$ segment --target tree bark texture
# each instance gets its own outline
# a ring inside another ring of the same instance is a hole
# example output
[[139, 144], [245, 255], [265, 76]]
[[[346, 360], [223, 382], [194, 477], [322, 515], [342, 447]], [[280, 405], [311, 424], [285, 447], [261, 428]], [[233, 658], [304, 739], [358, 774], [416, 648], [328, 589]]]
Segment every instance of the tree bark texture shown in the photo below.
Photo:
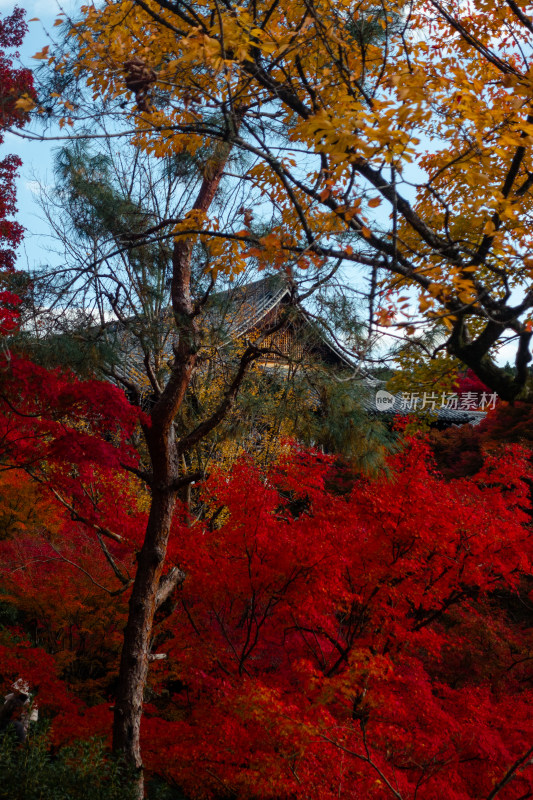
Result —
[[[182, 237], [175, 240], [172, 263], [171, 300], [178, 342], [174, 345], [174, 362], [169, 380], [151, 411], [151, 423], [144, 431], [151, 463], [151, 500], [150, 511], [143, 545], [137, 556], [137, 569], [130, 600], [121, 656], [113, 726], [113, 749], [137, 770], [137, 797], [144, 797], [144, 788], [140, 733], [145, 687], [147, 682], [154, 615], [160, 602], [163, 572], [177, 493], [176, 485], [184, 480], [180, 473], [180, 455], [184, 449], [176, 439], [174, 419], [183, 401], [197, 362], [198, 338], [195, 307], [190, 296], [193, 240]], [[214, 199], [232, 147], [225, 142], [220, 145], [210, 166], [206, 171], [193, 207], [206, 212]], [[226, 407], [231, 399], [231, 391], [225, 401]], [[182, 573], [176, 569], [176, 581]], [[164, 595], [169, 593], [166, 583]]]
[[142, 764], [140, 741], [140, 729], [145, 687], [148, 673], [150, 646], [153, 622], [157, 606], [157, 592], [164, 565], [169, 533], [175, 502], [175, 493], [158, 489], [153, 492], [145, 539], [141, 550], [138, 555], [138, 567], [129, 605], [128, 621], [125, 628], [116, 701], [113, 740], [114, 751], [121, 753], [141, 774]]

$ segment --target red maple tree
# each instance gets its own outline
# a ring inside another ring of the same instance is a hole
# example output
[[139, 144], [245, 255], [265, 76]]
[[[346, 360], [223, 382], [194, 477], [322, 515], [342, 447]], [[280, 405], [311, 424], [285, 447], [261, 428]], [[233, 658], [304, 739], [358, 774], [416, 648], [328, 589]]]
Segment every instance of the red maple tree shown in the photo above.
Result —
[[[17, 171], [21, 164], [20, 157], [9, 155], [0, 160], [0, 336], [12, 331], [16, 323], [19, 298], [11, 289], [10, 285], [14, 270], [15, 258], [15, 250], [22, 240], [23, 227], [11, 218], [16, 211], [15, 180]], [[0, 145], [4, 140], [3, 131], [9, 127], [22, 127], [27, 120], [28, 114], [17, 106], [17, 102], [24, 95], [35, 97], [32, 74], [28, 69], [14, 67], [13, 58], [5, 50], [21, 45], [27, 29], [23, 11], [16, 7], [12, 14], [0, 20]]]
[[[244, 459], [230, 474], [221, 470], [212, 475], [203, 493], [204, 519], [192, 522], [183, 509], [174, 519], [169, 567], [178, 563], [187, 570], [185, 582], [158, 612], [152, 651], [164, 657], [153, 664], [142, 743], [147, 767], [196, 798], [230, 793], [244, 797], [289, 798], [329, 797], [479, 800], [496, 797], [517, 800], [533, 792], [531, 757], [531, 630], [524, 607], [523, 576], [530, 573], [533, 551], [527, 504], [527, 458], [518, 447], [488, 458], [476, 476], [446, 482], [434, 471], [427, 443], [414, 439], [389, 461], [389, 474], [374, 480], [359, 479], [349, 496], [332, 495], [327, 489], [332, 460], [297, 448], [266, 474]], [[125, 616], [127, 592], [95, 544], [94, 528], [66, 518], [60, 528], [49, 525], [49, 536], [18, 535], [1, 545], [4, 564], [34, 563], [3, 576], [12, 602], [27, 615], [40, 616], [42, 645], [55, 640], [55, 676], [64, 683], [65, 708], [50, 707], [58, 742], [78, 731], [105, 732], [118, 654], [118, 632]], [[134, 566], [136, 531], [142, 531], [142, 508], [135, 504], [135, 489], [93, 476], [93, 485], [110, 509], [108, 522], [131, 532], [129, 544], [110, 541], [110, 550], [124, 570]], [[92, 657], [101, 671], [84, 677], [83, 667]], [[123, 493], [121, 511], [116, 500], [118, 486]]]
[[[529, 461], [518, 447], [485, 457], [472, 476], [446, 481], [435, 473], [427, 444], [415, 438], [390, 460], [387, 474], [375, 480], [358, 479], [349, 495], [329, 493], [332, 459], [296, 448], [267, 473], [244, 460], [229, 474], [219, 469], [203, 488], [202, 512], [195, 521], [181, 508], [173, 517], [166, 574], [183, 567], [186, 578], [157, 609], [143, 749], [148, 768], [194, 797], [333, 798], [417, 800], [522, 800], [533, 795], [531, 688], [532, 640], [523, 580], [530, 574], [533, 551], [528, 502]], [[142, 415], [114, 387], [95, 381], [79, 381], [70, 373], [44, 370], [22, 358], [4, 359], [0, 373], [0, 444], [2, 492], [2, 600], [18, 617], [0, 631], [0, 676], [5, 686], [21, 674], [37, 689], [40, 708], [51, 720], [55, 744], [110, 732], [112, 696], [135, 561], [146, 528], [147, 504], [135, 475], [139, 458], [130, 441]], [[6, 337], [16, 324], [18, 299], [8, 286], [22, 229], [6, 219], [14, 210], [13, 177], [19, 161], [10, 156], [1, 164], [0, 237], [5, 247], [1, 254], [0, 334]], [[33, 91], [29, 74], [15, 69], [3, 50], [0, 56], [3, 127], [25, 122], [16, 99]], [[0, 47], [19, 46], [25, 27], [20, 10], [0, 24]]]
[[[70, 373], [44, 370], [22, 357], [13, 357], [9, 351], [9, 336], [17, 330], [21, 297], [15, 289], [23, 283], [15, 269], [15, 252], [23, 236], [23, 227], [12, 218], [16, 211], [15, 179], [21, 163], [19, 156], [9, 155], [0, 160], [0, 476], [2, 483], [0, 538], [3, 542], [2, 603], [18, 602], [21, 623], [0, 631], [0, 665], [5, 686], [21, 674], [39, 691], [45, 711], [68, 718], [79, 736], [91, 736], [98, 730], [110, 729], [110, 709], [97, 706], [93, 712], [61, 679], [70, 664], [57, 657], [58, 616], [61, 608], [65, 613], [64, 623], [76, 602], [70, 594], [71, 582], [53, 570], [54, 559], [73, 568], [75, 562], [57, 551], [54, 536], [58, 536], [74, 560], [89, 550], [92, 566], [99, 555], [87, 543], [87, 529], [96, 537], [109, 536], [113, 541], [113, 532], [102, 527], [119, 501], [107, 494], [107, 506], [93, 489], [113, 474], [115, 489], [120, 486], [121, 464], [136, 460], [132, 450], [124, 445], [138, 419], [120, 391], [96, 381], [80, 382]], [[11, 14], [0, 19], [0, 145], [4, 140], [4, 129], [22, 127], [28, 120], [26, 97], [36, 99], [31, 71], [14, 66], [12, 49], [20, 46], [27, 31], [23, 10], [16, 7]], [[120, 535], [116, 533], [117, 547], [125, 545], [129, 531], [121, 508]], [[19, 573], [18, 594], [11, 596], [10, 574], [13, 569]], [[85, 512], [85, 528], [75, 527], [78, 512]], [[77, 623], [72, 623], [68, 640], [72, 642]], [[110, 639], [108, 625], [100, 640]], [[28, 626], [34, 631], [33, 642], [28, 639]], [[35, 591], [39, 584], [45, 589], [39, 597]], [[96, 718], [105, 719], [105, 725], [96, 723]], [[96, 518], [101, 525], [91, 525]]]

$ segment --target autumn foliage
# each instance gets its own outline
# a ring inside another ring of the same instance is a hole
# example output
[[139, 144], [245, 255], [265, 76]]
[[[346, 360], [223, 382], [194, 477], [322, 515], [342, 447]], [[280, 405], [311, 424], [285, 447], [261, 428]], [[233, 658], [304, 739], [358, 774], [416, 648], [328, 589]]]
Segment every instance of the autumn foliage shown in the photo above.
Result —
[[[142, 775], [141, 748], [132, 732], [141, 718], [142, 760], [148, 772], [194, 799], [291, 800], [525, 800], [533, 795], [531, 585], [533, 553], [530, 500], [531, 456], [518, 444], [502, 444], [504, 426], [521, 427], [514, 407], [500, 406], [479, 430], [450, 434], [441, 449], [449, 454], [458, 437], [469, 439], [475, 458], [439, 473], [428, 440], [404, 434], [379, 477], [350, 476], [350, 490], [341, 492], [336, 458], [288, 442], [268, 468], [243, 457], [229, 470], [219, 465], [206, 480], [187, 469], [189, 450], [227, 414], [255, 351], [247, 346], [234, 382], [213, 415], [184, 435], [174, 424], [198, 362], [196, 307], [191, 299], [191, 253], [199, 241], [212, 260], [212, 272], [238, 272], [251, 257], [264, 266], [284, 266], [289, 252], [298, 268], [318, 271], [332, 258], [390, 270], [401, 283], [417, 286], [421, 314], [441, 314], [450, 333], [449, 349], [514, 398], [520, 394], [530, 335], [530, 264], [522, 255], [529, 248], [530, 74], [513, 56], [517, 36], [530, 29], [511, 0], [499, 16], [477, 9], [481, 40], [458, 28], [452, 64], [440, 3], [415, 4], [414, 31], [429, 30], [434, 48], [416, 36], [410, 51], [401, 35], [383, 58], [383, 40], [366, 41], [341, 2], [279, 2], [245, 13], [230, 4], [201, 0], [194, 7], [151, 1], [88, 7], [72, 30], [73, 52], [39, 56], [71, 74], [108, 102], [115, 102], [137, 129], [136, 143], [160, 157], [214, 152], [203, 164], [200, 190], [189, 214], [161, 225], [174, 238], [172, 296], [177, 334], [170, 379], [160, 388], [152, 375], [154, 401], [149, 417], [108, 382], [81, 380], [66, 370], [48, 370], [7, 349], [21, 300], [12, 289], [14, 254], [22, 229], [7, 219], [14, 210], [13, 177], [18, 161], [8, 156], [0, 167], [0, 345], [0, 679], [5, 690], [20, 675], [33, 686], [53, 752], [76, 739], [109, 738], [115, 705], [115, 746]], [[257, 189], [255, 204], [276, 203], [275, 225], [253, 237], [246, 208], [245, 229], [217, 236], [224, 226], [209, 211], [234, 147], [255, 155], [246, 179]], [[23, 124], [34, 97], [30, 76], [0, 53], [1, 127]], [[515, 381], [487, 364], [486, 353], [510, 326], [521, 341]], [[412, 207], [397, 191], [396, 178], [411, 158], [432, 177]], [[316, 156], [312, 171], [305, 176], [289, 152], [280, 159], [270, 154], [269, 133]], [[18, 46], [25, 29], [20, 10], [0, 22], [0, 48]], [[526, 296], [521, 312], [505, 309], [510, 270], [517, 265], [516, 284]], [[442, 152], [423, 153], [416, 133], [427, 135], [429, 117]], [[392, 239], [369, 210], [389, 204], [394, 219]], [[503, 24], [510, 24], [510, 38], [501, 41], [501, 64], [487, 58]], [[385, 32], [407, 8], [401, 0], [382, 21]], [[455, 157], [477, 124], [484, 132], [460, 159]], [[463, 330], [469, 325], [479, 341], [476, 353]], [[191, 486], [189, 504], [177, 500], [180, 489]], [[261, 125], [280, 119], [261, 142]], [[58, 102], [74, 112], [67, 90]]]
[[[0, 599], [7, 610], [16, 607], [16, 624], [4, 631], [0, 661], [3, 678], [8, 681], [22, 674], [37, 688], [49, 713], [57, 715], [56, 730], [62, 730], [62, 742], [108, 733], [112, 715], [108, 705], [87, 708], [102, 700], [101, 682], [109, 689], [109, 671], [118, 653], [123, 617], [113, 622], [116, 615], [106, 608], [104, 584], [111, 583], [110, 593], [118, 587], [107, 579], [106, 546], [100, 544], [104, 538], [115, 543], [115, 556], [131, 558], [142, 534], [138, 528], [146, 516], [137, 510], [143, 495], [120, 465], [137, 461], [133, 449], [124, 443], [138, 423], [138, 415], [116, 388], [98, 381], [79, 381], [71, 374], [47, 370], [15, 356], [3, 360], [0, 376], [0, 453], [2, 492], [0, 515], [0, 538], [2, 542], [2, 575]], [[72, 573], [86, 576], [86, 586], [72, 580]], [[130, 578], [121, 575], [123, 582], [115, 581], [122, 591]], [[24, 641], [13, 648], [13, 637], [16, 642], [25, 633]]]
[[[397, 798], [486, 798], [527, 751], [531, 735], [530, 630], [526, 621], [523, 576], [530, 573], [533, 550], [527, 510], [527, 458], [517, 447], [486, 461], [474, 477], [446, 482], [435, 473], [426, 443], [414, 438], [389, 462], [389, 474], [375, 480], [359, 479], [349, 497], [332, 495], [325, 489], [333, 460], [294, 447], [266, 474], [244, 459], [230, 472], [214, 473], [203, 490], [205, 520], [192, 523], [183, 509], [176, 517], [168, 557], [187, 571], [186, 581], [156, 617], [152, 652], [167, 656], [153, 663], [143, 730], [143, 755], [149, 770], [184, 788], [189, 796], [312, 797]], [[109, 731], [112, 692], [127, 595], [105, 561], [91, 528], [67, 517], [58, 503], [54, 513], [43, 510], [47, 533], [35, 528], [8, 536], [1, 545], [5, 599], [20, 613], [19, 626], [4, 632], [2, 677], [6, 680], [23, 669], [39, 688], [39, 701], [52, 720], [57, 742]], [[116, 507], [112, 498], [122, 492], [122, 515], [131, 528], [130, 545], [110, 542], [110, 548], [126, 570], [134, 567], [135, 520], [142, 515], [125, 483], [99, 484], [103, 506]], [[515, 768], [500, 797], [515, 800], [533, 790], [533, 770], [526, 761]], [[14, 645], [24, 627], [31, 635]]]
[[[81, 18], [70, 22], [65, 47], [46, 46], [36, 55], [58, 75], [73, 74], [72, 90], [53, 94], [60, 125], [82, 129], [90, 115], [110, 113], [134, 143], [161, 160], [185, 155], [205, 163], [204, 175], [215, 165], [221, 143], [245, 155], [246, 166], [233, 177], [241, 187], [253, 187], [238, 220], [228, 218], [223, 209], [196, 207], [146, 228], [146, 237], [164, 231], [186, 242], [199, 242], [212, 257], [211, 274], [242, 272], [251, 258], [262, 267], [289, 269], [293, 275], [327, 275], [336, 259], [358, 266], [370, 280], [373, 270], [383, 270], [384, 282], [370, 304], [376, 324], [413, 333], [429, 319], [439, 323], [443, 341], [436, 350], [458, 358], [504, 399], [530, 399], [529, 373], [533, 297], [531, 292], [532, 86], [531, 50], [533, 27], [526, 5], [512, 0], [473, 0], [463, 3], [439, 0], [269, 0], [262, 3], [202, 0], [185, 7], [162, 0], [116, 0], [83, 7]], [[515, 374], [511, 377], [496, 361], [501, 344], [515, 348]], [[251, 225], [255, 208], [266, 209], [260, 225]]]
[[[16, 212], [15, 186], [14, 182], [17, 170], [22, 161], [17, 156], [7, 155], [0, 162], [0, 337], [13, 330], [17, 319], [17, 308], [21, 300], [12, 290], [10, 279], [13, 274], [15, 259], [15, 250], [22, 238], [23, 228], [19, 223], [9, 218]], [[7, 126], [21, 127], [29, 116], [17, 107], [17, 102], [24, 93], [33, 98], [34, 94], [32, 74], [29, 70], [22, 68], [14, 68], [12, 58], [6, 53], [6, 49], [20, 46], [27, 29], [22, 9], [15, 9], [11, 15], [0, 19], [0, 145], [4, 141], [3, 131]]]

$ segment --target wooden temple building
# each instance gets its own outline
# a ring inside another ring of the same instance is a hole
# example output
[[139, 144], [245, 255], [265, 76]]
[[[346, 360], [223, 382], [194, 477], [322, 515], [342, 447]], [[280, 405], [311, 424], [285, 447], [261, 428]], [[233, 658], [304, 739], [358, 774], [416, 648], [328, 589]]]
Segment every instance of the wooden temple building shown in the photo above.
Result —
[[[270, 275], [258, 280], [212, 295], [205, 307], [205, 327], [214, 332], [219, 351], [228, 350], [241, 340], [256, 341], [263, 347], [269, 347], [269, 353], [261, 358], [260, 362], [265, 369], [284, 369], [291, 363], [307, 361], [322, 364], [328, 369], [340, 371], [346, 379], [352, 373], [366, 411], [373, 416], [393, 419], [396, 414], [404, 415], [416, 413], [421, 409], [407, 405], [403, 396], [387, 394], [384, 381], [357, 378], [355, 356], [312, 318], [301, 305], [292, 302], [291, 287], [280, 275]], [[146, 373], [146, 365], [137, 342], [126, 333], [121, 339], [119, 360], [114, 366], [117, 384], [124, 386], [128, 383], [135, 386], [141, 394], [149, 394], [151, 389]], [[481, 410], [436, 406], [430, 413], [436, 427], [478, 423], [485, 415]], [[153, 366], [159, 371], [172, 360], [172, 338], [171, 325], [166, 339], [161, 341], [160, 363]], [[386, 404], [377, 402], [378, 393], [388, 395]], [[269, 336], [268, 331], [279, 324], [279, 328]]]

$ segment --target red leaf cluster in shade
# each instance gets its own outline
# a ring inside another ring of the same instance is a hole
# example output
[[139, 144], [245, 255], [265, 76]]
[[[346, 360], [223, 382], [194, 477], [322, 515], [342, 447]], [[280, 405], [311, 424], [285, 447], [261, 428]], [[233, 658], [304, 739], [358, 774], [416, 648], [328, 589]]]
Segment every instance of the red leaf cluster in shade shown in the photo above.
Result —
[[[129, 557], [142, 542], [146, 520], [142, 504], [144, 496], [141, 481], [127, 470], [138, 464], [139, 456], [130, 442], [139, 422], [148, 423], [143, 413], [128, 403], [123, 392], [110, 384], [95, 380], [80, 381], [71, 373], [60, 370], [47, 370], [23, 358], [14, 356], [0, 362], [0, 469], [13, 471], [20, 476], [19, 491], [25, 492], [24, 475], [29, 476], [40, 488], [39, 502], [57, 501], [56, 515], [62, 522], [61, 542], [72, 549], [65, 557], [75, 560], [88, 549], [91, 554], [97, 535], [108, 538], [117, 558]], [[50, 550], [50, 539], [43, 552], [35, 554], [35, 559], [53, 560], [57, 557]], [[11, 546], [36, 548], [20, 535], [14, 538]], [[101, 558], [96, 571], [105, 573], [107, 567], [103, 552], [99, 549]], [[37, 579], [32, 568], [24, 571], [25, 576], [32, 575], [30, 582]], [[68, 591], [68, 580], [59, 592]], [[28, 530], [33, 526], [26, 524], [23, 529]], [[53, 536], [57, 536], [56, 525]]]
[[68, 466], [75, 463], [80, 470], [96, 464], [101, 468], [116, 468], [137, 458], [134, 450], [127, 443], [140, 419], [146, 420], [142, 413], [128, 403], [122, 391], [105, 382], [94, 380], [80, 381], [71, 373], [59, 369], [47, 370], [19, 356], [0, 362], [0, 455], [19, 465], [44, 459], [58, 465], [63, 463]]
[[480, 395], [486, 394], [488, 396], [492, 395], [491, 389], [484, 384], [473, 371], [472, 369], [468, 368], [463, 374], [459, 374], [456, 379], [456, 391], [459, 393], [471, 392]]
[[519, 401], [512, 404], [500, 401], [495, 408], [490, 410], [482, 421], [475, 426], [469, 425], [453, 426], [441, 431], [432, 431], [431, 436], [431, 444], [438, 468], [446, 478], [464, 477], [475, 474], [483, 464], [485, 452], [497, 453], [502, 445], [514, 443], [525, 446], [530, 454], [533, 443], [533, 406]]
[[[122, 638], [128, 590], [110, 569], [106, 553], [110, 554], [126, 576], [134, 573], [134, 557], [146, 520], [145, 514], [139, 509], [134, 486], [124, 475], [116, 474], [111, 482], [109, 471], [80, 469], [79, 473], [73, 463], [69, 473], [55, 470], [51, 462], [49, 480], [38, 483], [20, 469], [0, 473], [0, 599], [2, 607], [16, 609], [17, 620], [0, 630], [0, 680], [7, 691], [12, 680], [22, 676], [37, 694], [41, 716], [53, 720], [52, 741], [57, 745], [68, 744], [77, 739], [88, 739], [96, 735], [110, 738], [112, 715], [110, 700]], [[99, 531], [107, 529], [120, 533], [121, 541], [107, 540], [104, 549], [99, 545]], [[68, 500], [74, 513], [70, 514], [50, 489]], [[71, 492], [77, 474], [77, 492]], [[85, 515], [82, 523], [76, 513]]]

